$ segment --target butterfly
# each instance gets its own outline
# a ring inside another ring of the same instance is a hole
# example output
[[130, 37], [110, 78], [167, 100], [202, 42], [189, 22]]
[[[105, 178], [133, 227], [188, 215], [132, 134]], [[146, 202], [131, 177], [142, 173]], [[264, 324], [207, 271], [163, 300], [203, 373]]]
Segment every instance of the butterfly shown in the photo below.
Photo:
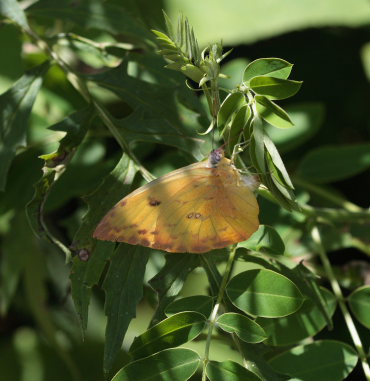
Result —
[[170, 252], [204, 253], [214, 249], [221, 248], [246, 240], [258, 229], [259, 223], [258, 217], [259, 209], [256, 198], [253, 192], [253, 180], [249, 177], [242, 176], [240, 172], [224, 154], [223, 149], [219, 148], [211, 152], [208, 159], [173, 171], [137, 189], [118, 202], [105, 216], [96, 228], [93, 237], [100, 240], [124, 242], [134, 245], [140, 245]]

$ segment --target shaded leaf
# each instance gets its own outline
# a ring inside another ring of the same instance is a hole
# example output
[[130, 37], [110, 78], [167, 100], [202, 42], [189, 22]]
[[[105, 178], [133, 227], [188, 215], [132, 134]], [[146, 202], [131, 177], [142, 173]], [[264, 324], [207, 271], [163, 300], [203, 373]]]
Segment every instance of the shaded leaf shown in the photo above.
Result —
[[249, 343], [256, 343], [261, 342], [267, 338], [267, 336], [262, 327], [254, 321], [238, 313], [224, 313], [217, 318], [217, 325], [225, 331], [230, 333], [234, 333], [242, 340]]
[[40, 89], [42, 83], [43, 77], [46, 73], [49, 67], [49, 61], [33, 68], [27, 72], [8, 90], [0, 96], [0, 187], [0, 191], [5, 189], [7, 174], [11, 163], [16, 153], [17, 148], [26, 145], [26, 135], [28, 123], [28, 119], [30, 115], [33, 104]]
[[135, 338], [130, 348], [130, 352], [134, 359], [148, 356], [153, 353], [172, 347], [178, 346], [194, 339], [200, 334], [205, 326], [206, 320], [205, 316], [197, 312], [187, 311], [178, 313], [162, 321], [139, 336]]
[[266, 76], [278, 78], [283, 79], [287, 79], [289, 76], [293, 65], [286, 61], [282, 59], [276, 58], [260, 58], [250, 63], [245, 69], [243, 77], [243, 81], [249, 83], [249, 81], [258, 76]]
[[106, 296], [104, 309], [107, 317], [106, 334], [104, 357], [104, 369], [106, 373], [111, 369], [113, 362], [121, 347], [124, 336], [132, 319], [136, 316], [136, 307], [143, 294], [143, 282], [146, 264], [151, 250], [144, 247], [125, 244], [120, 244], [117, 249], [112, 259], [106, 276], [103, 285]]
[[[294, 344], [310, 336], [313, 336], [323, 329], [327, 325], [327, 321], [320, 308], [315, 302], [310, 299], [306, 299], [300, 309], [296, 312], [288, 316], [275, 319], [259, 318], [257, 319], [257, 323], [263, 327], [268, 335], [267, 343], [274, 346], [282, 346]], [[325, 289], [322, 290], [330, 317], [334, 314], [336, 307], [336, 300], [332, 293]]]
[[207, 365], [206, 372], [208, 377], [210, 381], [222, 381], [226, 380], [231, 381], [259, 381], [260, 379], [259, 377], [236, 362], [230, 361], [219, 362], [215, 361], [210, 361]]
[[285, 246], [282, 239], [275, 229], [270, 226], [266, 225], [260, 225], [257, 231], [246, 241], [238, 243], [238, 247], [241, 247], [260, 252], [275, 255], [283, 255], [285, 250]]
[[330, 381], [340, 381], [345, 379], [355, 366], [358, 360], [357, 354], [353, 348], [347, 344], [337, 341], [319, 341], [309, 344], [295, 347], [273, 358], [269, 362], [274, 369], [279, 372], [297, 378], [302, 381], [327, 381], [330, 374]]
[[123, 368], [113, 377], [112, 381], [136, 381], [140, 380], [155, 381], [186, 381], [194, 374], [198, 367], [200, 362], [199, 354], [189, 349], [181, 348], [176, 348], [174, 349], [167, 349], [148, 357], [130, 363]]
[[199, 259], [197, 256], [185, 254], [166, 254], [166, 261], [165, 265], [157, 275], [149, 281], [150, 286], [158, 293], [158, 305], [155, 313], [150, 324], [155, 324], [165, 317], [164, 312], [168, 304], [172, 302], [181, 290], [188, 275], [193, 269], [199, 265]]
[[358, 321], [366, 327], [370, 329], [370, 286], [363, 286], [352, 292], [348, 298], [349, 304], [352, 311]]
[[370, 144], [367, 143], [349, 145], [320, 147], [309, 152], [301, 161], [296, 174], [315, 183], [328, 183], [346, 179], [364, 171], [370, 167]]
[[228, 95], [222, 103], [220, 107], [219, 111], [217, 115], [217, 125], [220, 130], [223, 131], [226, 124], [231, 120], [232, 114], [238, 110], [242, 106], [245, 101], [244, 96], [241, 92], [236, 92]]
[[137, 38], [143, 41], [152, 39], [151, 35], [148, 29], [134, 18], [123, 7], [111, 2], [103, 3], [98, 0], [86, 0], [82, 2], [76, 2], [72, 0], [40, 0], [27, 9], [27, 13], [34, 17], [40, 17], [54, 20], [59, 19], [74, 23], [75, 25], [84, 29], [94, 29], [103, 30], [111, 33], [122, 34]]
[[276, 127], [281, 128], [289, 128], [294, 126], [294, 125], [289, 116], [283, 109], [270, 100], [264, 96], [259, 95], [255, 97], [257, 110], [260, 117], [264, 119], [268, 123]]
[[303, 302], [303, 297], [298, 288], [288, 278], [270, 270], [260, 269], [258, 270], [251, 270], [243, 272], [237, 275], [230, 280], [227, 286], [226, 291], [230, 299], [235, 306], [247, 313], [255, 316], [268, 317], [279, 317], [288, 315], [293, 313], [299, 309]]
[[165, 310], [166, 315], [168, 316], [184, 311], [194, 311], [203, 314], [207, 318], [209, 317], [212, 311], [213, 305], [213, 298], [209, 296], [203, 295], [196, 295], [176, 300], [168, 305]]

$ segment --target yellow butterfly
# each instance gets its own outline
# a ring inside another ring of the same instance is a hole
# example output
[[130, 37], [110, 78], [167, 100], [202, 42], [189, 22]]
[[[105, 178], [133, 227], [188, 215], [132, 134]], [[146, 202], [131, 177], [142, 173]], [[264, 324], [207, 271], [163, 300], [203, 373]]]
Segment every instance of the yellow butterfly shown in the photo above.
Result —
[[92, 237], [102, 240], [124, 242], [135, 245], [140, 245], [171, 252], [179, 252], [202, 253], [218, 248], [222, 248], [247, 239], [258, 229], [259, 224], [258, 217], [259, 209], [256, 198], [253, 192], [253, 181], [241, 175], [229, 159], [225, 158], [222, 148], [212, 151], [208, 159], [173, 171], [139, 188], [122, 199], [108, 212], [98, 225]]

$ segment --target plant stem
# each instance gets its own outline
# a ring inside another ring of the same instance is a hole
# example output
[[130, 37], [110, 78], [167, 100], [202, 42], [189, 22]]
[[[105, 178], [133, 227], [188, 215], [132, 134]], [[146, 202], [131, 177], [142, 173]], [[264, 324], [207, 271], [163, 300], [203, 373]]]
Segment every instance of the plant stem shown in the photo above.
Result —
[[332, 289], [338, 301], [338, 303], [343, 315], [348, 329], [360, 359], [365, 376], [366, 380], [370, 381], [370, 367], [367, 361], [367, 357], [365, 352], [359, 335], [351, 315], [345, 303], [343, 295], [339, 284], [335, 276], [329, 260], [323, 247], [319, 230], [317, 226], [314, 226], [311, 233], [313, 240], [316, 244], [322, 262], [327, 276], [331, 284]]
[[329, 191], [321, 187], [314, 184], [308, 182], [298, 177], [294, 177], [294, 184], [295, 184], [304, 188], [311, 192], [315, 193], [323, 198], [344, 209], [351, 212], [360, 212], [364, 211], [360, 207]]
[[210, 346], [212, 338], [213, 330], [215, 326], [216, 320], [220, 305], [222, 301], [224, 294], [227, 282], [229, 278], [236, 253], [236, 245], [234, 245], [230, 248], [230, 252], [227, 264], [218, 293], [216, 302], [210, 317], [204, 355], [203, 364], [202, 381], [206, 381], [206, 367], [209, 361], [209, 354]]

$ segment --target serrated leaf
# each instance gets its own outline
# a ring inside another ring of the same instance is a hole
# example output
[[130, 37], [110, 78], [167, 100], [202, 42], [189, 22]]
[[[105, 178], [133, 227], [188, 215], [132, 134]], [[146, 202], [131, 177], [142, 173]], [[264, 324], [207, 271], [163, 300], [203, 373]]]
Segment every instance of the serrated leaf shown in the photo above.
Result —
[[274, 103], [264, 96], [259, 95], [255, 97], [256, 106], [259, 116], [267, 122], [276, 127], [281, 128], [289, 128], [294, 126], [294, 125], [289, 116], [283, 109]]
[[238, 243], [238, 247], [242, 247], [251, 250], [268, 254], [275, 255], [283, 255], [285, 250], [285, 246], [283, 241], [280, 236], [274, 228], [270, 226], [266, 225], [260, 225], [257, 231], [246, 241]]
[[166, 307], [165, 312], [167, 316], [170, 316], [177, 313], [184, 311], [194, 311], [203, 314], [207, 318], [209, 317], [212, 311], [213, 305], [213, 298], [209, 296], [203, 295], [197, 295], [179, 299], [172, 302]]
[[[43, 211], [46, 200], [52, 187], [62, 173], [75, 153], [76, 149], [82, 141], [88, 130], [92, 114], [91, 109], [82, 109], [69, 116], [62, 121], [49, 128], [56, 131], [63, 131], [67, 132], [66, 136], [62, 139], [56, 152], [41, 156], [44, 160], [44, 164], [42, 176], [34, 186], [35, 190], [33, 198], [27, 205], [27, 215], [31, 226], [36, 236], [48, 238], [52, 242], [57, 244], [58, 241], [52, 236], [44, 221]], [[69, 253], [65, 252], [68, 260]], [[60, 248], [64, 249], [61, 244]]]
[[208, 377], [210, 381], [260, 381], [260, 378], [253, 373], [237, 363], [232, 361], [216, 362], [218, 361], [210, 361], [207, 365], [206, 372]]
[[296, 174], [303, 177], [306, 179], [316, 183], [328, 183], [342, 180], [353, 176], [364, 171], [370, 167], [370, 143], [363, 143], [359, 144], [336, 146], [329, 146], [317, 148], [309, 152], [301, 161]]
[[230, 120], [234, 112], [235, 112], [242, 106], [245, 101], [244, 95], [240, 92], [236, 92], [228, 95], [222, 103], [219, 110], [217, 117], [217, 125], [220, 130], [223, 131], [226, 125]]
[[366, 327], [370, 329], [370, 286], [364, 286], [359, 288], [352, 292], [348, 298], [349, 303], [351, 310], [358, 321]]
[[24, 29], [29, 30], [29, 26], [25, 15], [17, 0], [1, 0], [0, 3], [0, 14], [14, 21], [18, 24]]
[[59, 19], [78, 26], [84, 29], [94, 29], [103, 30], [115, 34], [121, 34], [133, 37], [136, 39], [140, 38], [141, 43], [151, 39], [151, 34], [147, 28], [141, 23], [136, 20], [127, 10], [117, 4], [111, 3], [102, 4], [99, 0], [87, 0], [78, 3], [68, 0], [61, 1], [59, 0], [42, 0], [33, 4], [27, 9], [27, 13], [33, 17], [47, 18], [52, 20]]
[[185, 311], [176, 314], [162, 321], [139, 336], [135, 338], [130, 348], [130, 353], [133, 357], [135, 359], [148, 356], [153, 353], [172, 347], [176, 347], [192, 340], [198, 336], [201, 333], [205, 326], [206, 320], [205, 316], [197, 312], [189, 311]]
[[27, 72], [8, 90], [0, 96], [0, 188], [0, 192], [5, 189], [7, 174], [11, 163], [16, 153], [17, 148], [26, 145], [26, 137], [28, 121], [33, 105], [42, 83], [43, 77], [46, 73], [49, 67], [49, 61], [33, 68]]
[[304, 299], [299, 290], [294, 283], [284, 276], [270, 270], [259, 269], [257, 270], [251, 270], [243, 272], [237, 275], [230, 280], [226, 288], [227, 294], [234, 305], [243, 311], [254, 316], [269, 317], [279, 317], [292, 314], [300, 308]]
[[246, 68], [244, 72], [243, 79], [244, 82], [249, 83], [249, 81], [255, 77], [260, 76], [268, 76], [283, 79], [287, 79], [289, 76], [293, 65], [286, 61], [278, 58], [260, 58], [250, 63]]
[[[319, 306], [310, 299], [306, 299], [300, 309], [292, 315], [275, 319], [259, 318], [257, 319], [257, 323], [261, 325], [265, 330], [268, 336], [266, 343], [275, 346], [285, 346], [294, 344], [308, 337], [316, 335], [320, 331], [327, 325], [327, 321]], [[327, 290], [322, 288], [322, 290], [330, 318], [334, 314], [336, 307], [336, 298]]]
[[302, 84], [302, 81], [296, 81], [277, 78], [265, 76], [258, 76], [253, 78], [250, 82], [250, 86], [253, 91], [257, 94], [266, 96], [269, 99], [274, 100], [285, 99], [290, 97], [296, 94], [299, 90]]
[[143, 294], [143, 282], [146, 264], [151, 250], [141, 246], [135, 246], [121, 243], [118, 247], [112, 259], [103, 284], [103, 288], [106, 294], [104, 309], [107, 320], [105, 336], [106, 337], [104, 355], [104, 367], [105, 373], [109, 371], [121, 347], [123, 339], [131, 321], [136, 315], [136, 307]]
[[91, 250], [93, 246], [94, 241], [92, 237], [93, 232], [99, 222], [108, 211], [111, 208], [122, 198], [131, 191], [132, 182], [137, 171], [133, 163], [126, 154], [123, 154], [116, 166], [111, 173], [104, 178], [100, 186], [92, 193], [83, 197], [88, 206], [88, 211], [84, 216], [81, 224], [73, 239], [72, 249], [78, 252], [79, 250], [84, 249]]
[[200, 362], [199, 354], [189, 349], [181, 348], [175, 348], [162, 351], [151, 356], [130, 363], [123, 368], [113, 377], [112, 381], [139, 381], [186, 381], [194, 374], [198, 367]]
[[92, 289], [93, 286], [98, 284], [108, 260], [113, 254], [115, 243], [99, 241], [92, 251], [91, 253], [85, 249], [79, 250], [85, 252], [88, 257], [86, 261], [81, 259], [81, 255], [76, 255], [73, 260], [70, 278], [71, 280], [71, 291], [76, 310], [79, 317], [83, 335], [87, 329], [88, 317], [88, 310]]
[[218, 317], [217, 321], [217, 325], [225, 331], [230, 333], [234, 333], [242, 340], [249, 343], [258, 343], [264, 341], [267, 337], [266, 333], [262, 327], [254, 321], [240, 314], [236, 313], [224, 313]]
[[269, 361], [270, 365], [278, 372], [297, 378], [302, 381], [327, 381], [330, 374], [330, 381], [340, 381], [345, 379], [355, 366], [358, 360], [357, 354], [353, 348], [347, 344], [337, 341], [318, 341], [305, 345], [295, 347], [275, 357]]
[[164, 312], [168, 304], [172, 302], [181, 290], [188, 275], [193, 269], [199, 265], [199, 257], [185, 254], [166, 254], [166, 261], [165, 265], [157, 275], [149, 281], [150, 286], [158, 293], [158, 305], [155, 313], [150, 324], [155, 324], [165, 317]]

